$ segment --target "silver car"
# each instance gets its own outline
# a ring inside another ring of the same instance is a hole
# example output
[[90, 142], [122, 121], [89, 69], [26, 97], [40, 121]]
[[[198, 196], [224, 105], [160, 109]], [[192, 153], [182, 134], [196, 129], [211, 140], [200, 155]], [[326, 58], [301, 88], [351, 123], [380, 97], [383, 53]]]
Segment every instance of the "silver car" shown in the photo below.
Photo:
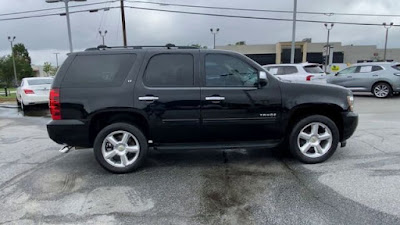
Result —
[[372, 62], [370, 63], [365, 63], [355, 64], [337, 73], [333, 76], [330, 76], [327, 80], [328, 83], [334, 84], [338, 85], [343, 86], [353, 91], [358, 92], [372, 92], [376, 97], [381, 98], [385, 98], [392, 95], [395, 92], [400, 92], [400, 63], [378, 62]]

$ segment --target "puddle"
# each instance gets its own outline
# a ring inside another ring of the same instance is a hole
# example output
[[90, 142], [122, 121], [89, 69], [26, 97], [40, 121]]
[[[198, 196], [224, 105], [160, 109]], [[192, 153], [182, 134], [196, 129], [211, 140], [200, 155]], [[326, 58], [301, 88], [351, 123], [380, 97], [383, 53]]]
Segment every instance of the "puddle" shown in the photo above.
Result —
[[51, 115], [47, 104], [29, 106], [31, 107], [27, 110], [23, 111], [15, 105], [13, 104], [1, 104], [0, 107], [0, 117], [6, 118], [27, 117], [40, 117], [49, 118]]

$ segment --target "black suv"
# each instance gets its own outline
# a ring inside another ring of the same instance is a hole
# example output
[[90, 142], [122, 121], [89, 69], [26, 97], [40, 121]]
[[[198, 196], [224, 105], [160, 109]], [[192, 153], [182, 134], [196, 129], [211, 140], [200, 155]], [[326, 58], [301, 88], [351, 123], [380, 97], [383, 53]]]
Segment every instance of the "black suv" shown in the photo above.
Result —
[[50, 108], [52, 120], [47, 126], [49, 137], [57, 143], [76, 147], [93, 148], [96, 159], [107, 170], [117, 173], [123, 173], [135, 170], [144, 162], [149, 148], [160, 150], [170, 149], [239, 148], [270, 148], [286, 144], [294, 156], [304, 163], [318, 163], [326, 160], [332, 155], [340, 142], [343, 146], [355, 130], [358, 122], [358, 115], [353, 112], [353, 99], [352, 92], [339, 86], [284, 82], [269, 74], [260, 65], [243, 55], [231, 51], [194, 49], [173, 46], [163, 47], [128, 47], [124, 48], [100, 46], [81, 52], [70, 54], [59, 70], [54, 80], [50, 94]]

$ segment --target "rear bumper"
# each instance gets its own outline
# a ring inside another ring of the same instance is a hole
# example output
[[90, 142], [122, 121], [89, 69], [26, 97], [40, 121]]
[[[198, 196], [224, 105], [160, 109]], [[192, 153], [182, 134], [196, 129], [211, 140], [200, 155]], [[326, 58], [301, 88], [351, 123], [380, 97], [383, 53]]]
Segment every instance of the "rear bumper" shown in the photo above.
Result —
[[340, 142], [343, 142], [350, 138], [354, 133], [357, 127], [358, 123], [358, 114], [357, 114], [353, 112], [344, 112], [343, 114], [342, 112], [343, 125], [343, 129], [342, 136]]
[[89, 132], [89, 126], [85, 123], [79, 120], [51, 120], [47, 125], [47, 130], [50, 138], [55, 142], [59, 144], [63, 144], [72, 146], [77, 147], [88, 147], [88, 148], [92, 147], [92, 143], [90, 143]]

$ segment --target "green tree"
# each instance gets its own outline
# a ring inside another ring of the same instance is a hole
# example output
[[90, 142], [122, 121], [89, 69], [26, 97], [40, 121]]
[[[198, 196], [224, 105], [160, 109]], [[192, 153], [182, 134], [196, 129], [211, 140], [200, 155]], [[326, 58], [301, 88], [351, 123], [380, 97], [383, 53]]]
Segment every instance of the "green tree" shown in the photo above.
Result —
[[[20, 43], [13, 46], [13, 52], [15, 57], [15, 61], [18, 81], [25, 77], [29, 77], [33, 76], [33, 71], [31, 65], [31, 59], [28, 51], [23, 44]], [[11, 54], [0, 58], [0, 81], [4, 86], [10, 87], [14, 85], [14, 73], [12, 57]]]
[[51, 76], [55, 75], [57, 68], [54, 67], [50, 64], [52, 63], [46, 62], [45, 62], [43, 66], [43, 70], [46, 74], [48, 76], [50, 75]]
[[236, 42], [235, 45], [246, 45], [246, 42], [244, 41], [238, 41], [240, 42]]
[[13, 65], [11, 56], [5, 56], [0, 58], [0, 80], [2, 84], [2, 86], [9, 87], [14, 86], [14, 76]]
[[15, 58], [17, 72], [17, 76], [19, 80], [26, 77], [32, 77], [33, 75], [33, 71], [31, 65], [31, 59], [28, 51], [22, 43], [17, 43], [19, 44], [14, 45], [13, 50]]

